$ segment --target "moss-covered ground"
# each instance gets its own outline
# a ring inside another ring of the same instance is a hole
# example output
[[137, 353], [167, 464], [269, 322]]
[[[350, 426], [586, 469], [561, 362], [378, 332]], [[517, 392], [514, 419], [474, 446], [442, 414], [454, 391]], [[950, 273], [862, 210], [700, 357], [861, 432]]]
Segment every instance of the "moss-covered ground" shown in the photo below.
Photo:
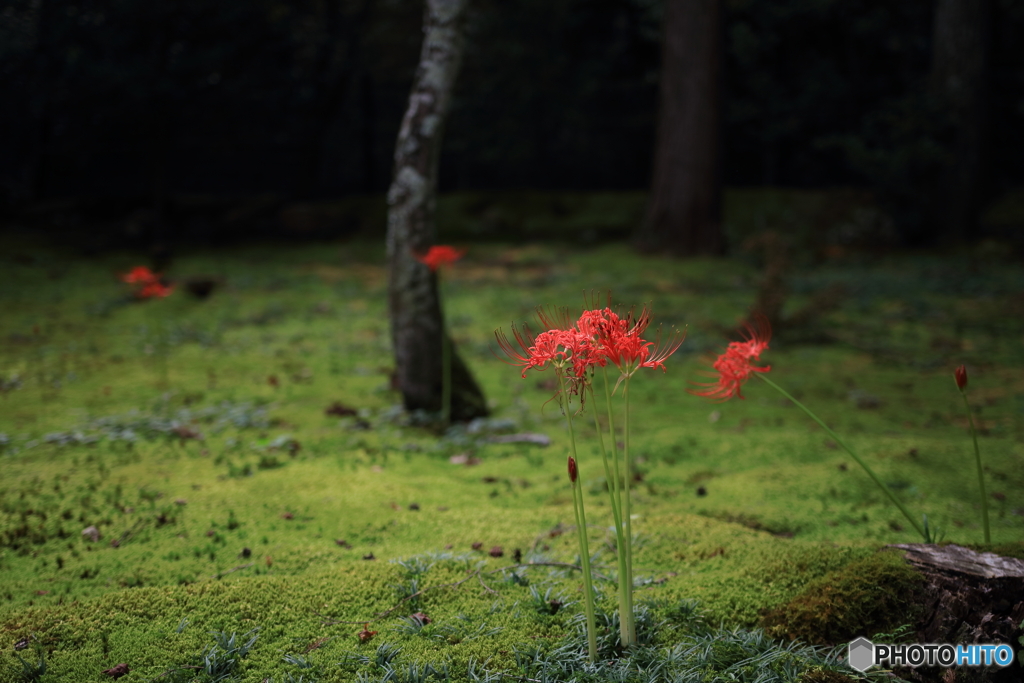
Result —
[[[685, 392], [754, 300], [759, 273], [753, 264], [734, 259], [677, 261], [638, 256], [625, 246], [473, 245], [444, 284], [451, 329], [493, 407], [492, 421], [441, 436], [410, 423], [389, 385], [390, 358], [382, 247], [363, 243], [252, 247], [180, 254], [167, 274], [172, 277], [209, 276], [219, 283], [208, 300], [192, 298], [181, 287], [168, 299], [134, 303], [116, 275], [145, 260], [130, 252], [83, 259], [37, 243], [7, 240], [0, 260], [0, 681], [16, 680], [40, 652], [48, 668], [39, 681], [104, 680], [101, 671], [126, 662], [125, 682], [152, 680], [211, 651], [215, 632], [244, 634], [258, 628], [258, 640], [232, 670], [242, 680], [381, 680], [381, 644], [399, 646], [400, 680], [415, 680], [409, 665], [448, 665], [452, 680], [469, 680], [469, 665], [530, 678], [529, 648], [554, 648], [578, 628], [579, 574], [559, 565], [576, 559], [571, 490], [565, 473], [566, 431], [546, 374], [520, 375], [494, 357], [493, 330], [529, 318], [537, 304], [581, 305], [584, 291], [611, 288], [618, 303], [652, 303], [656, 323], [688, 327], [688, 338], [663, 372], [638, 375], [632, 383], [633, 448], [640, 480], [634, 484], [637, 597], [663, 625], [651, 636], [659, 647], [679, 644], [693, 599], [706, 623], [731, 629], [764, 626], [775, 637], [836, 644], [852, 635], [891, 632], [915, 617], [907, 598], [916, 582], [885, 544], [920, 541], [908, 523], [852, 460], [798, 410], [756, 380], [744, 387], [745, 399], [714, 405]], [[978, 545], [983, 538], [972, 447], [952, 368], [966, 362], [988, 487], [993, 542], [1013, 553], [1024, 537], [1024, 274], [1012, 265], [957, 257], [900, 256], [810, 265], [793, 271], [789, 311], [832, 282], [845, 285], [844, 303], [818, 322], [830, 345], [796, 345], [779, 336], [765, 356], [774, 380], [818, 412], [861, 455], [915, 515], [925, 514], [946, 541]], [[614, 575], [609, 513], [591, 423], [584, 419], [579, 436], [592, 549], [599, 549], [597, 572]], [[487, 436], [508, 432], [546, 433], [551, 446], [488, 442]], [[614, 583], [598, 581], [605, 610], [614, 611]], [[804, 671], [805, 680], [844, 680], [824, 671]], [[419, 610], [432, 620], [424, 626], [407, 618]], [[181, 669], [158, 680], [199, 673]]]

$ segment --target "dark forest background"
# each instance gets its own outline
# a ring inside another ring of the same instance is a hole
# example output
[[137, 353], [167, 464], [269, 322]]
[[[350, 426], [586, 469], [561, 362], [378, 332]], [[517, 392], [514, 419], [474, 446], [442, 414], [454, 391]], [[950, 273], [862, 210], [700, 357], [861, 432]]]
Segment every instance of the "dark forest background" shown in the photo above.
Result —
[[[109, 221], [163, 224], [187, 201], [230, 203], [276, 211], [289, 202], [385, 193], [389, 184], [395, 140], [423, 40], [421, 0], [177, 0], [5, 0], [0, 9], [0, 209], [10, 224]], [[894, 219], [906, 244], [928, 244], [927, 189], [953, 160], [957, 126], [929, 86], [936, 0], [728, 0], [724, 15], [721, 126], [723, 183], [728, 187], [867, 188]], [[465, 54], [446, 128], [439, 175], [441, 192], [506, 190], [599, 191], [647, 189], [651, 181], [661, 50], [663, 2], [655, 0], [474, 0], [468, 22]], [[1024, 183], [1024, 2], [992, 0], [986, 122], [989, 144], [983, 186], [987, 202]]]

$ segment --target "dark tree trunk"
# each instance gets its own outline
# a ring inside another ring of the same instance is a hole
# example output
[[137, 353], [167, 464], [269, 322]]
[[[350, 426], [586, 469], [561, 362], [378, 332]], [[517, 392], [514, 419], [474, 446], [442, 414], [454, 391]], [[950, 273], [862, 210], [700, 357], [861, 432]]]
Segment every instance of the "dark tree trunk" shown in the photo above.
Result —
[[[442, 393], [442, 336], [443, 324], [436, 276], [413, 256], [433, 246], [436, 237], [435, 214], [438, 160], [441, 146], [443, 124], [458, 71], [463, 45], [463, 23], [467, 0], [427, 0], [424, 23], [424, 40], [418, 67], [396, 144], [394, 174], [388, 197], [389, 318], [396, 363], [395, 378], [407, 409], [441, 410]], [[453, 345], [452, 350], [452, 419], [466, 420], [487, 414], [486, 402], [480, 389]]]
[[987, 167], [988, 80], [992, 9], [990, 0], [938, 0], [935, 13], [930, 81], [931, 90], [952, 117], [955, 128], [951, 160], [936, 189], [931, 203], [932, 222], [941, 240], [948, 243], [957, 243], [969, 238], [974, 231], [983, 202]]
[[666, 0], [659, 107], [652, 187], [645, 218], [635, 237], [635, 245], [644, 251], [665, 250], [684, 256], [721, 253], [724, 246], [721, 230], [720, 117], [720, 90], [722, 11], [721, 0]]

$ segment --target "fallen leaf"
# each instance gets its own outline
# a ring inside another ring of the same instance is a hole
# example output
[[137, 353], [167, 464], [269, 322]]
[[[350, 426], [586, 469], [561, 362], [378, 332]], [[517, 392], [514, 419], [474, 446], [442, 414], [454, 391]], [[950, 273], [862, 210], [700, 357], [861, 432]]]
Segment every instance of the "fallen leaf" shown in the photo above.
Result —
[[126, 663], [120, 663], [113, 667], [102, 671], [105, 674], [115, 679], [127, 674], [131, 671]]
[[364, 624], [364, 628], [358, 635], [360, 643], [365, 643], [372, 639], [377, 633], [377, 631], [370, 631], [368, 628], [368, 623]]
[[330, 416], [337, 416], [341, 417], [346, 416], [353, 416], [358, 414], [357, 410], [351, 407], [345, 405], [339, 401], [335, 401], [325, 409], [325, 415]]

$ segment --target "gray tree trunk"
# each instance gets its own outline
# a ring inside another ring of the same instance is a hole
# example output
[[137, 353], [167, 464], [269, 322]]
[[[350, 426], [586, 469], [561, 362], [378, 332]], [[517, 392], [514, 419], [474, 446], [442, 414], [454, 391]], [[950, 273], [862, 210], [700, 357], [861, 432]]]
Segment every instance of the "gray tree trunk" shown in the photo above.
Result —
[[955, 128], [952, 156], [931, 201], [932, 221], [941, 240], [954, 243], [963, 241], [972, 234], [982, 206], [987, 172], [988, 70], [992, 7], [990, 0], [938, 0], [935, 11], [930, 80], [931, 91], [951, 114]]
[[721, 231], [720, 125], [720, 89], [722, 14], [722, 0], [666, 0], [665, 9], [659, 107], [651, 193], [645, 218], [635, 236], [635, 245], [644, 251], [667, 250], [684, 256], [721, 253], [724, 246]]
[[[436, 243], [435, 213], [437, 176], [443, 124], [458, 71], [463, 45], [463, 24], [467, 0], [427, 0], [424, 21], [424, 39], [419, 63], [396, 145], [393, 180], [387, 196], [388, 206], [387, 254], [389, 265], [389, 315], [396, 366], [395, 380], [407, 409], [440, 410], [442, 391], [442, 332], [444, 328], [436, 275], [414, 257]], [[452, 419], [466, 420], [487, 414], [486, 402], [470, 371], [452, 346]]]

